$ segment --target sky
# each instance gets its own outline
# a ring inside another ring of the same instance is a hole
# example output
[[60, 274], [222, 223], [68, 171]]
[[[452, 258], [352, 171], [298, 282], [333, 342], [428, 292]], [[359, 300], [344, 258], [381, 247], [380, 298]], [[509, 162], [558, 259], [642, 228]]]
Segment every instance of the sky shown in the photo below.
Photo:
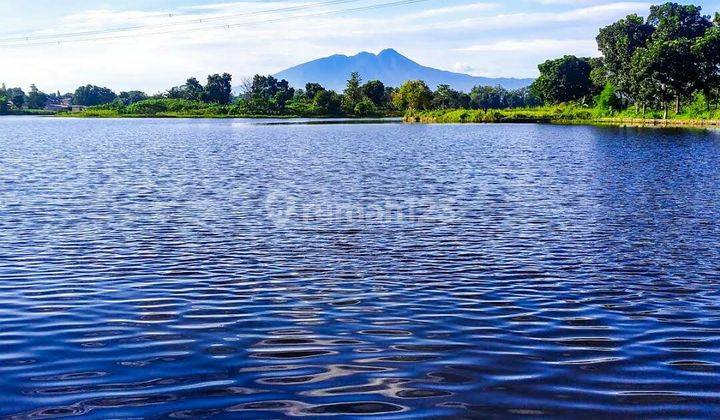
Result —
[[[386, 48], [393, 48], [423, 65], [487, 77], [536, 77], [537, 63], [566, 54], [598, 56], [595, 40], [598, 29], [632, 13], [647, 15], [651, 2], [588, 0], [517, 0], [513, 1], [421, 0], [416, 3], [361, 10], [364, 6], [383, 5], [397, 0], [340, 0], [328, 5], [328, 0], [236, 1], [210, 0], [127, 0], [122, 2], [105, 0], [1, 0], [0, 10], [0, 83], [26, 88], [34, 82], [43, 91], [72, 91], [79, 85], [91, 83], [109, 87], [117, 91], [136, 89], [156, 93], [181, 84], [190, 76], [203, 80], [210, 73], [230, 72], [236, 81], [254, 74], [271, 74], [306, 61], [334, 54], [355, 54], [361, 51], [378, 52]], [[708, 15], [720, 10], [720, 0], [681, 2], [701, 5]], [[120, 32], [94, 32], [122, 28]]]

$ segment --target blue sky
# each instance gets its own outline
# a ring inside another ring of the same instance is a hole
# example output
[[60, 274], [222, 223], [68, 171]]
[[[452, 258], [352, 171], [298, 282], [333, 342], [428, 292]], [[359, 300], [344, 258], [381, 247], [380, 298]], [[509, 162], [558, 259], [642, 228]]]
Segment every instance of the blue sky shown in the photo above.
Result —
[[[485, 76], [534, 77], [540, 61], [569, 53], [579, 55], [597, 55], [594, 39], [598, 29], [630, 13], [646, 14], [652, 2], [587, 0], [524, 0], [512, 1], [427, 0], [413, 5], [316, 16], [302, 16], [389, 2], [393, 0], [359, 0], [331, 6], [311, 6], [324, 0], [244, 1], [240, 2], [187, 0], [124, 1], [56, 0], [5, 0], [0, 3], [0, 53], [3, 57], [0, 82], [25, 88], [33, 82], [46, 91], [70, 91], [80, 84], [95, 83], [121, 90], [137, 88], [153, 93], [181, 83], [190, 75], [203, 79], [207, 73], [229, 72], [237, 79], [257, 73], [272, 73], [308, 60], [336, 53], [349, 54], [393, 48], [424, 65]], [[57, 34], [91, 31], [128, 26], [144, 27], [127, 38], [28, 46], [4, 46], [8, 39], [19, 35], [54, 41]], [[720, 0], [685, 2], [701, 5], [708, 14], [720, 10]], [[196, 21], [259, 11], [267, 13], [200, 24]], [[309, 5], [306, 9], [281, 13], [266, 10]], [[232, 28], [218, 28], [230, 23]]]

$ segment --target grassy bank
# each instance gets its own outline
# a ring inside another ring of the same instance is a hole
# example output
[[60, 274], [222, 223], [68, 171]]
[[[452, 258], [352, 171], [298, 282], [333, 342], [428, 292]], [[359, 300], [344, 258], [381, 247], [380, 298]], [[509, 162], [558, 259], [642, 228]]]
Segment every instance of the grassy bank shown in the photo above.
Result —
[[[434, 124], [451, 123], [545, 123], [568, 124], [597, 124], [651, 126], [720, 126], [720, 110], [709, 111], [705, 108], [687, 107], [682, 114], [670, 114], [668, 119], [663, 119], [663, 111], [649, 111], [643, 114], [630, 109], [618, 113], [572, 104], [529, 108], [479, 110], [461, 109], [421, 111], [410, 111], [405, 116], [405, 122]], [[243, 118], [344, 117], [341, 115], [305, 115], [301, 113], [265, 115], [250, 112], [247, 108], [236, 105], [220, 105], [194, 101], [171, 99], [149, 99], [126, 106], [114, 104], [92, 107], [80, 112], [62, 112], [56, 115], [65, 117], [88, 118]]]
[[53, 111], [42, 110], [28, 109], [12, 109], [14, 110], [9, 110], [5, 113], [0, 113], [0, 116], [6, 116], [4, 115], [13, 116], [48, 116], [57, 114]]
[[[309, 112], [301, 112], [289, 109], [282, 113], [271, 114], [254, 111], [238, 104], [221, 105], [217, 104], [178, 99], [150, 99], [127, 105], [119, 105], [115, 103], [87, 108], [80, 112], [62, 112], [57, 115], [64, 117], [87, 118], [285, 118], [306, 117], [321, 118], [344, 117], [355, 117], [351, 115], [325, 115]], [[400, 115], [387, 115], [380, 113], [379, 115], [373, 114], [365, 117], [402, 116]]]
[[551, 107], [527, 108], [494, 110], [469, 110], [465, 109], [410, 112], [405, 115], [405, 122], [432, 123], [490, 123], [513, 122], [545, 122], [576, 121], [590, 121], [596, 118], [591, 110], [583, 108], [570, 106], [564, 107]]
[[80, 112], [66, 112], [58, 114], [58, 116], [84, 118], [221, 118], [242, 117], [247, 116], [235, 106], [211, 104], [195, 101], [171, 99], [151, 99], [141, 101], [127, 106], [115, 104], [102, 105], [88, 108]]
[[444, 110], [409, 112], [405, 116], [405, 121], [409, 123], [426, 123], [431, 124], [454, 123], [547, 123], [570, 124], [595, 124], [681, 126], [720, 126], [720, 111], [716, 110], [708, 111], [698, 111], [690, 109], [681, 114], [670, 114], [668, 119], [663, 119], [662, 111], [650, 111], [643, 114], [630, 110], [619, 113], [611, 113], [606, 111], [574, 105], [558, 105], [558, 106], [517, 109], [489, 110]]

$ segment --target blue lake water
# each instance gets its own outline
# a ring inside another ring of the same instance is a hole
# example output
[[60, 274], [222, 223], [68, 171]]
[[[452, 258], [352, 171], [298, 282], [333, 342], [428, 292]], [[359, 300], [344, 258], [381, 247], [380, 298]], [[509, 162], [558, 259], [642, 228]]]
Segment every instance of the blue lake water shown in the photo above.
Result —
[[536, 125], [265, 125], [258, 121], [148, 120], [79, 120], [9, 117], [0, 119], [0, 416], [32, 417], [82, 415], [98, 418], [139, 417], [209, 417], [274, 418], [286, 416], [377, 415], [392, 418], [568, 416], [717, 417], [720, 413], [720, 140], [718, 132]]

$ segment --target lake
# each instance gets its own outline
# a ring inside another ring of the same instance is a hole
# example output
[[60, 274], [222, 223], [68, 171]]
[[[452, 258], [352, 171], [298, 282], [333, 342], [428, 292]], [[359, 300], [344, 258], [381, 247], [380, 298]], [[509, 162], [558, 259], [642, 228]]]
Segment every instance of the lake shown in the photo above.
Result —
[[261, 120], [94, 120], [6, 117], [0, 125], [0, 416], [55, 417], [82, 414], [94, 418], [145, 417], [212, 417], [275, 418], [284, 416], [379, 415], [389, 418], [569, 416], [718, 417], [720, 407], [720, 132], [573, 126], [530, 125], [274, 124]]

